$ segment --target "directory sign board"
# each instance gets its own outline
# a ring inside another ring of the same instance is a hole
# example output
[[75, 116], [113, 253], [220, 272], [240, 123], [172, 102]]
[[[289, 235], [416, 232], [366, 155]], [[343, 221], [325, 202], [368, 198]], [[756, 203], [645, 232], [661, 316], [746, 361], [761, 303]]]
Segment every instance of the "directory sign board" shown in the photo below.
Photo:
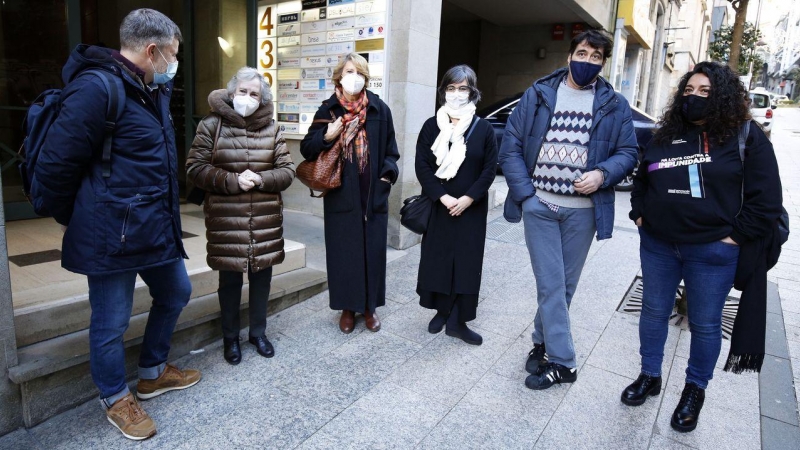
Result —
[[388, 32], [387, 21], [387, 0], [295, 0], [287, 1], [263, 0], [259, 2], [257, 29], [258, 67], [271, 86], [278, 124], [284, 132], [305, 135], [321, 102], [332, 95], [334, 87], [332, 80], [333, 70], [345, 54], [355, 51], [368, 59], [371, 79], [367, 88], [383, 98], [385, 87], [383, 82], [385, 75], [385, 44]]

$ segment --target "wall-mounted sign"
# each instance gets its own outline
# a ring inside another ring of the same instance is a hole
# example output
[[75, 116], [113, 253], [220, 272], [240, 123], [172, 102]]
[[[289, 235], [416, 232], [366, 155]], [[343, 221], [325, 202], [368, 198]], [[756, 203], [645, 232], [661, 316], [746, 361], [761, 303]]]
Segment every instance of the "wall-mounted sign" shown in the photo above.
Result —
[[295, 23], [285, 25], [279, 25], [277, 28], [277, 36], [279, 37], [299, 35], [300, 33], [300, 27]]
[[552, 30], [552, 40], [559, 40], [557, 41], [564, 40], [564, 38], [565, 28], [563, 24], [554, 24]]
[[329, 78], [333, 75], [332, 68], [328, 67], [323, 67], [319, 68], [307, 68], [301, 70], [301, 79], [322, 79]]
[[310, 45], [301, 47], [301, 56], [305, 57], [318, 56], [322, 56], [326, 54], [326, 44], [321, 44], [319, 45]]
[[304, 10], [322, 7], [326, 6], [327, 0], [302, 0], [302, 9]]
[[278, 16], [278, 24], [282, 24], [299, 21], [299, 14], [297, 13], [294, 13], [290, 14], [283, 14]]
[[326, 31], [327, 27], [327, 21], [315, 21], [313, 22], [303, 22], [301, 26], [302, 28], [302, 33], [305, 34], [316, 33]]
[[277, 65], [278, 65], [278, 69], [285, 68], [292, 68], [301, 67], [301, 59], [299, 58], [289, 58], [285, 59], [279, 59]]
[[287, 47], [292, 46], [299, 45], [301, 41], [300, 35], [295, 35], [292, 36], [279, 37], [277, 41], [279, 47]]
[[355, 27], [355, 17], [343, 17], [341, 18], [328, 20], [327, 24], [328, 30], [333, 30], [350, 29]]
[[384, 37], [386, 29], [384, 25], [375, 25], [377, 26], [372, 26], [361, 28], [356, 29], [355, 34], [355, 38], [359, 40], [362, 39], [370, 39], [380, 37]]
[[300, 12], [301, 22], [315, 21], [327, 18], [326, 12], [326, 8], [320, 8], [316, 9], [304, 11]]
[[585, 24], [581, 23], [573, 23], [571, 29], [571, 33], [573, 38], [574, 37], [581, 33], [585, 31]]
[[355, 43], [355, 51], [360, 53], [363, 52], [368, 52], [380, 50], [384, 49], [384, 38], [379, 38], [377, 39], [363, 40]]
[[288, 1], [260, 0], [258, 12], [259, 22], [258, 31], [259, 59], [273, 87], [278, 126], [284, 133], [295, 134], [306, 133], [321, 102], [329, 98], [334, 93], [333, 70], [346, 54], [357, 51], [367, 59], [371, 77], [367, 88], [383, 97], [384, 89], [385, 39], [388, 35], [387, 22], [387, 0], [292, 0]]
[[344, 4], [336, 6], [330, 6], [326, 9], [328, 9], [327, 14], [329, 19], [351, 16], [355, 14], [355, 4]]

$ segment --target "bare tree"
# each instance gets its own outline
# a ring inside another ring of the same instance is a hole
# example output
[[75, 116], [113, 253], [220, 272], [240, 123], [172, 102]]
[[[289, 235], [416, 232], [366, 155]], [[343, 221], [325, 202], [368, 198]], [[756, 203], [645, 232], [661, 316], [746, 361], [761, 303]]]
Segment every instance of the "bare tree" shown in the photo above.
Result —
[[728, 60], [728, 64], [731, 69], [738, 72], [740, 55], [742, 49], [741, 45], [744, 32], [744, 27], [749, 0], [728, 0], [733, 7], [736, 13], [731, 39], [730, 56]]

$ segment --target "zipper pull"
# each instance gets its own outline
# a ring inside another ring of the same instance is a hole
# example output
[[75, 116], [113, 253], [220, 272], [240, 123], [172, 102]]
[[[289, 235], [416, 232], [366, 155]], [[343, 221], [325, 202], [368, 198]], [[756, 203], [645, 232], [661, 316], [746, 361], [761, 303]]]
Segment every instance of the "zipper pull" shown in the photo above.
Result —
[[121, 237], [121, 243], [125, 243], [126, 239], [124, 233]]

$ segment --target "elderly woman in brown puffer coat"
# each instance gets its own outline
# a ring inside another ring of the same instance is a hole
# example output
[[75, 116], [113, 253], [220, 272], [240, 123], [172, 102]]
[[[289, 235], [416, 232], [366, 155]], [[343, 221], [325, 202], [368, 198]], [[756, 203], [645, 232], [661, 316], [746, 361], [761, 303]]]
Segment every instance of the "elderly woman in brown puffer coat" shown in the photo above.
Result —
[[289, 187], [295, 175], [294, 166], [282, 135], [273, 119], [273, 107], [269, 85], [256, 69], [244, 67], [228, 82], [227, 89], [213, 91], [209, 96], [210, 114], [201, 121], [187, 159], [188, 181], [206, 192], [204, 206], [207, 242], [207, 264], [219, 273], [218, 295], [220, 304], [225, 360], [233, 366], [241, 361], [239, 341], [240, 323], [239, 314], [244, 272], [249, 276], [249, 341], [260, 355], [268, 358], [274, 356], [274, 348], [265, 335], [267, 308], [273, 266], [282, 262], [285, 256], [282, 223], [282, 201], [280, 192]]

